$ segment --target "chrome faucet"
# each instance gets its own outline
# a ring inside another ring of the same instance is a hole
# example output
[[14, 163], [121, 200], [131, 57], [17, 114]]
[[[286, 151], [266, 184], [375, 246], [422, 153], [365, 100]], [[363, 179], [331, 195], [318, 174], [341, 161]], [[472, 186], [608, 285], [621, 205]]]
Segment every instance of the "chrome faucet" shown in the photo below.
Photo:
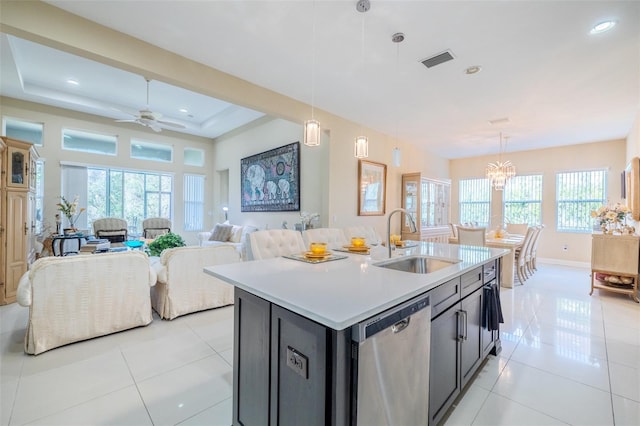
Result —
[[390, 226], [391, 218], [395, 212], [402, 212], [406, 214], [409, 219], [410, 232], [413, 233], [417, 232], [417, 228], [414, 220], [410, 213], [406, 210], [402, 208], [396, 208], [389, 213], [387, 227], [387, 243], [389, 259], [392, 256]]

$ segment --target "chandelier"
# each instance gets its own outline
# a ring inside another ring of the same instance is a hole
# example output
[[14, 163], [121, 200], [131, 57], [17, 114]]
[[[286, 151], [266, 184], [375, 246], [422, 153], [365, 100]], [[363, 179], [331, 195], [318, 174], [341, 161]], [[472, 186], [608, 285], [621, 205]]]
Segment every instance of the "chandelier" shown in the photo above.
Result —
[[[502, 137], [502, 133], [500, 133], [500, 149], [499, 160], [494, 163], [488, 163], [486, 170], [486, 176], [489, 180], [493, 188], [497, 190], [503, 190], [508, 180], [516, 175], [516, 170], [512, 163], [508, 160], [503, 162], [502, 159], [503, 148]], [[505, 149], [506, 147], [506, 139], [505, 141]]]

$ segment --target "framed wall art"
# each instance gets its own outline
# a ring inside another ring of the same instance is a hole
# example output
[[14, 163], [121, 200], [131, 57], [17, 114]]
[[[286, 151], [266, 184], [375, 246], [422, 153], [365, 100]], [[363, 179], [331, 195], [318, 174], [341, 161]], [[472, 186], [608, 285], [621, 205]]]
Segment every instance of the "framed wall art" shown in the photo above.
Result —
[[296, 211], [300, 211], [300, 143], [296, 142], [271, 150], [241, 159], [241, 212]]
[[385, 215], [386, 182], [386, 165], [365, 160], [359, 160], [358, 167], [358, 216], [364, 216]]

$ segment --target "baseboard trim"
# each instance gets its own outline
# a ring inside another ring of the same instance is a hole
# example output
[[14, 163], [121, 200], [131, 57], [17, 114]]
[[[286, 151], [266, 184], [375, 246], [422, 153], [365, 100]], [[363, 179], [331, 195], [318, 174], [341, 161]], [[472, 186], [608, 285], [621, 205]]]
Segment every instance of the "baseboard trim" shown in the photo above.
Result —
[[590, 269], [591, 265], [590, 262], [584, 262], [564, 260], [559, 259], [545, 258], [538, 258], [537, 261], [541, 263], [559, 265], [582, 268]]

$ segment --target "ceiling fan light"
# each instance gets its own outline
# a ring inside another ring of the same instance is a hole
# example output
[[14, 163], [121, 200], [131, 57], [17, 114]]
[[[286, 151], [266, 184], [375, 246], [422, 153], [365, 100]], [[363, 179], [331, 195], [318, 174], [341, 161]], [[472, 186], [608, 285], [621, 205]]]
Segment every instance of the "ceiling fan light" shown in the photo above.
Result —
[[354, 153], [355, 157], [359, 159], [368, 157], [368, 138], [365, 136], [359, 136], [355, 138], [354, 149]]
[[304, 144], [308, 146], [320, 146], [320, 122], [314, 119], [311, 119], [304, 122]]

